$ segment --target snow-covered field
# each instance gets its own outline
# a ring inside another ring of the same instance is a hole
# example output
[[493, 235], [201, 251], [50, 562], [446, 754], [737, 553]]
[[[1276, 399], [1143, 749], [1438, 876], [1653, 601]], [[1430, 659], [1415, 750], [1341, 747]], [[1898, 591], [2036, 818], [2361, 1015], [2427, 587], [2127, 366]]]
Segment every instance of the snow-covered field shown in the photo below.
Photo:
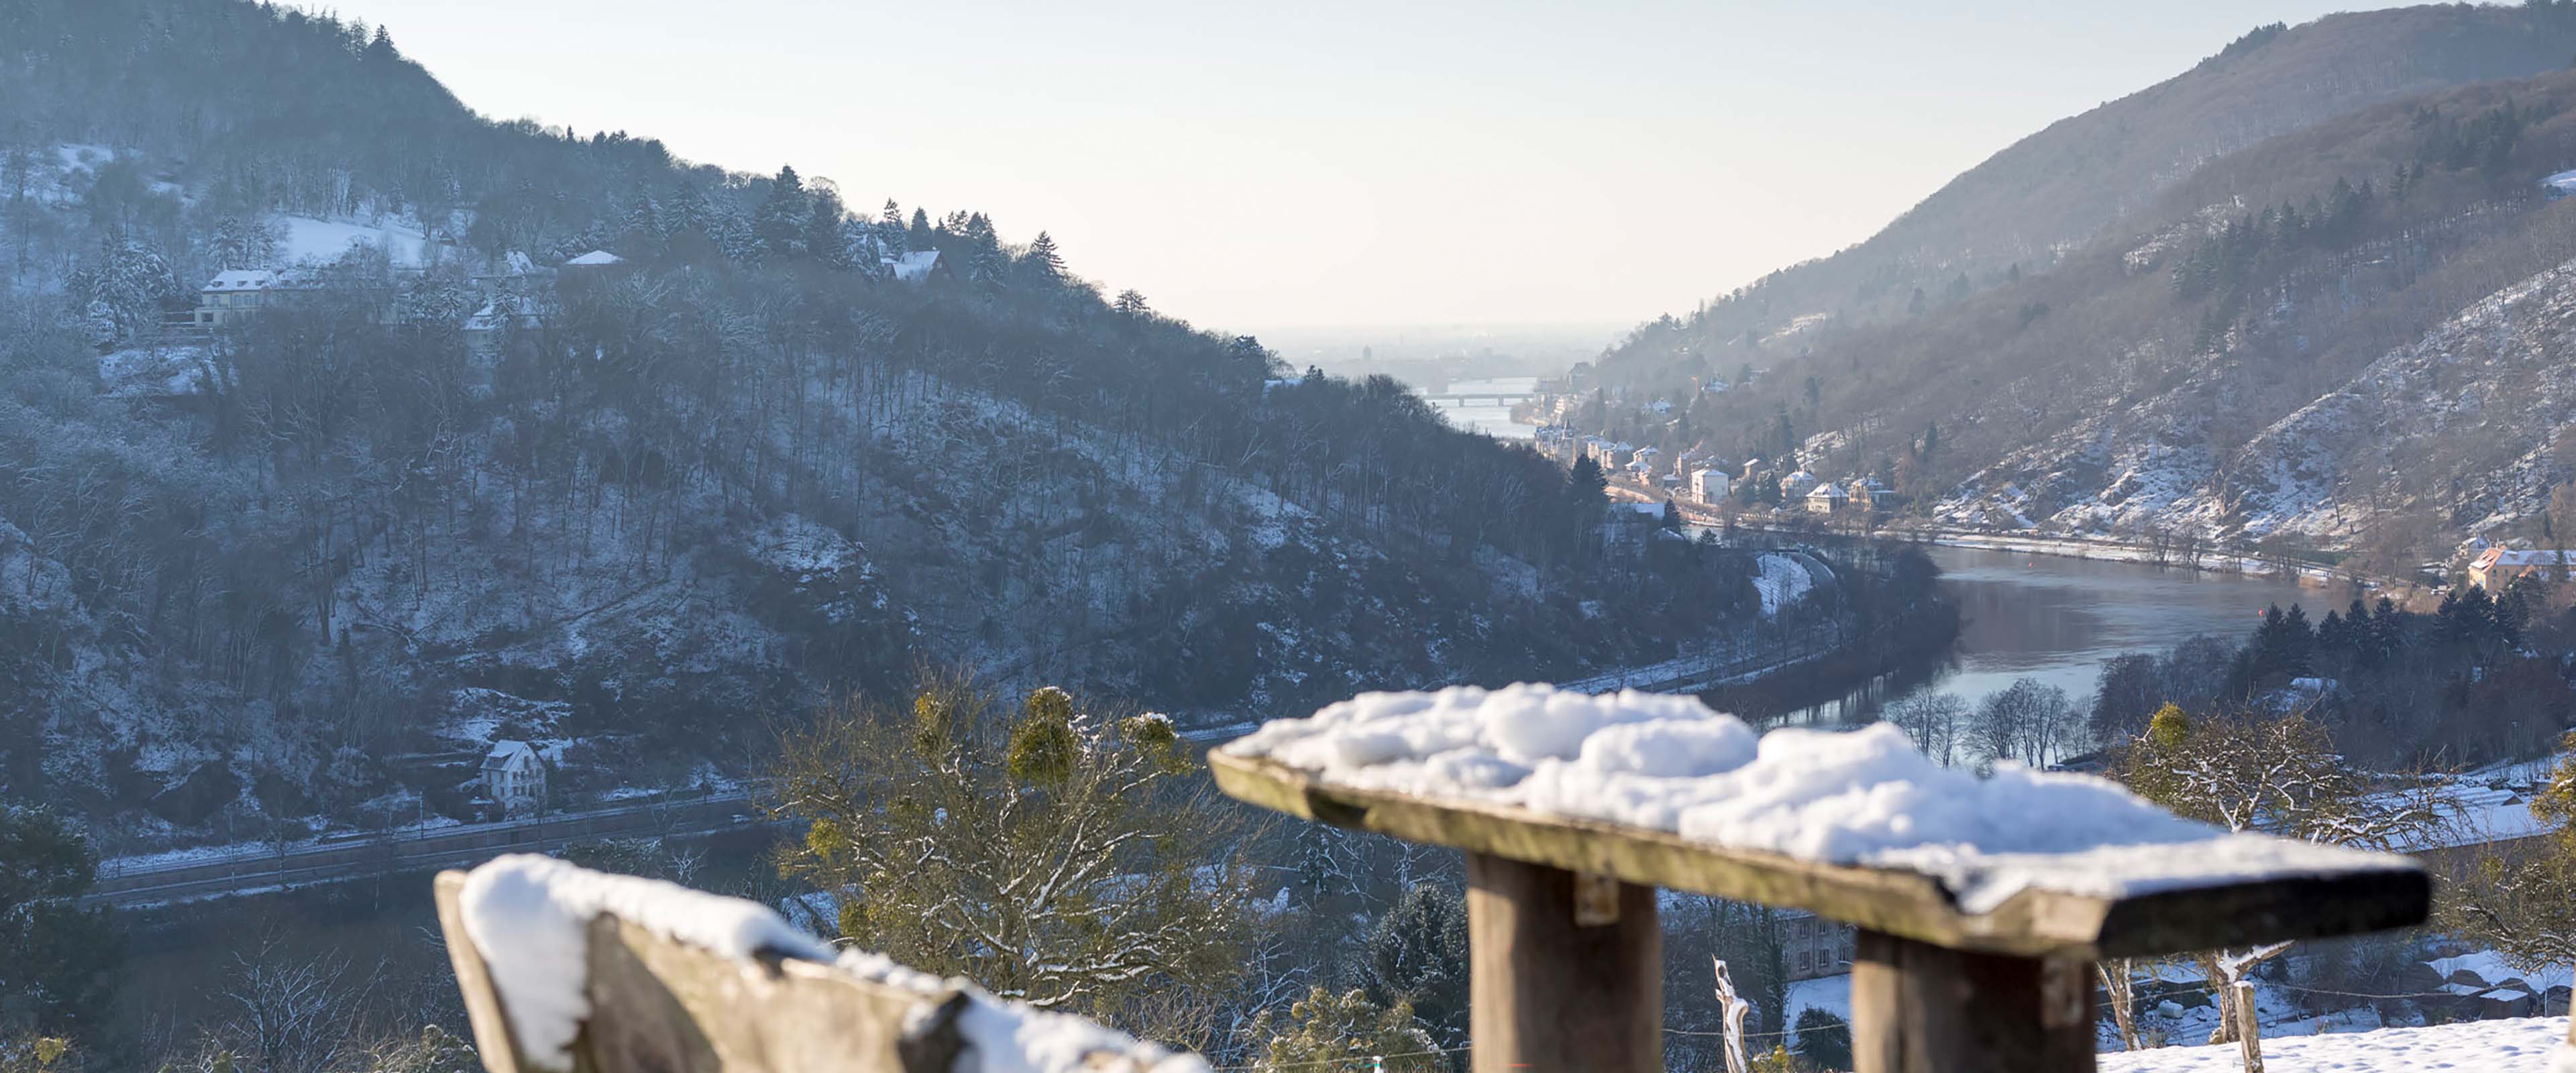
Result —
[[1797, 557], [1783, 554], [1764, 554], [1757, 557], [1758, 571], [1753, 580], [1761, 602], [1764, 617], [1777, 617], [1780, 610], [1794, 604], [1812, 590], [1813, 580], [1810, 571]]
[[283, 235], [279, 250], [281, 259], [290, 264], [332, 262], [347, 252], [354, 243], [382, 249], [396, 266], [419, 267], [425, 263], [426, 241], [423, 231], [409, 221], [388, 219], [370, 223], [347, 219], [326, 220], [300, 216], [282, 215], [274, 218]]
[[[2535, 1073], [2552, 1068], [2549, 1055], [2567, 1037], [2567, 1017], [2462, 1022], [2417, 1028], [2386, 1028], [2359, 1032], [2264, 1039], [2262, 1046], [2266, 1068], [2284, 1073], [2424, 1073], [2428, 1071], [2460, 1071], [2464, 1073]], [[2237, 1045], [2225, 1044], [2166, 1048], [2100, 1055], [2099, 1068], [2105, 1073], [2234, 1073], [2245, 1068]]]
[[[2438, 1070], [2541, 1073], [2551, 1048], [2567, 1037], [2567, 1017], [2473, 1021], [2427, 1027], [2380, 1027], [2366, 1006], [2354, 1017], [2298, 1016], [2289, 1002], [2267, 991], [2257, 1002], [2265, 1012], [2263, 1049], [2267, 1068], [2282, 1073], [2415, 1073]], [[2237, 1073], [2244, 1068], [2237, 1045], [2172, 1045], [2135, 1052], [2105, 1051], [2099, 1060], [2102, 1073]], [[1788, 989], [1788, 1024], [1807, 1008], [1820, 1008], [1850, 1021], [1850, 976], [1843, 974], [1793, 982]], [[2171, 1039], [2205, 1039], [2211, 1026], [2205, 1017], [2160, 1025]]]

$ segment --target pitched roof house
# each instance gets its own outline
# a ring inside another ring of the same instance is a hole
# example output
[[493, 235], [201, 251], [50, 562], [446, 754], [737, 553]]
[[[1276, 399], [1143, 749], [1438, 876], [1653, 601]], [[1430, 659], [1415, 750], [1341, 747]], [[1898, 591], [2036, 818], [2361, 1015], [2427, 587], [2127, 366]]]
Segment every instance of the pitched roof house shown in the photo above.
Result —
[[546, 767], [534, 749], [525, 741], [500, 740], [493, 743], [479, 767], [485, 791], [508, 814], [537, 811], [545, 799]]
[[2535, 576], [2544, 582], [2563, 578], [2562, 565], [2576, 573], [2576, 552], [2568, 552], [2563, 562], [2559, 552], [2553, 549], [2525, 550], [2496, 546], [2489, 548], [2474, 560], [2468, 571], [2469, 583], [2495, 593], [2522, 576]]

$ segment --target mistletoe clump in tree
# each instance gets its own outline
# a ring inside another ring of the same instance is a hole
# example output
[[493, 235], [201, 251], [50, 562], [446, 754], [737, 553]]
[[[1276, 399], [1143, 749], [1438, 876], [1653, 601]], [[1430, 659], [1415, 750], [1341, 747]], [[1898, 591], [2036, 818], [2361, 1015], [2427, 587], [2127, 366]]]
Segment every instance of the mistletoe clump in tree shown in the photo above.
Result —
[[[2120, 750], [2116, 770], [2132, 790], [2175, 813], [2238, 831], [2260, 831], [2292, 838], [2376, 850], [2400, 850], [2424, 843], [2455, 814], [2455, 795], [2449, 779], [2431, 771], [2385, 777], [2357, 769], [2335, 750], [2326, 728], [2302, 715], [2250, 713], [2195, 716], [2169, 702], [2150, 717], [2146, 733]], [[2234, 1040], [2237, 1020], [2228, 1007], [2234, 983], [2260, 964], [2288, 950], [2283, 942], [2245, 950], [2203, 952], [2197, 959], [2224, 1012], [2210, 1042]], [[2134, 1042], [2134, 1026], [2129, 1023], [2131, 965], [2122, 960], [2101, 967], [2123, 1038]]]
[[2561, 754], [2545, 788], [2530, 803], [2531, 814], [2552, 827], [2548, 836], [2504, 849], [2492, 842], [2463, 879], [2450, 887], [2440, 907], [2443, 926], [2491, 944], [2517, 964], [2534, 970], [2576, 962], [2576, 732], [2560, 741]]
[[1275, 1010], [1265, 1010], [1245, 1032], [1260, 1050], [1250, 1068], [1265, 1073], [1295, 1073], [1312, 1070], [1384, 1070], [1390, 1073], [1445, 1073], [1451, 1067], [1445, 1054], [1419, 1024], [1410, 1005], [1400, 1000], [1385, 1007], [1372, 1002], [1360, 988], [1337, 993], [1319, 986], [1290, 1007], [1285, 1019], [1278, 1018]]
[[811, 825], [804, 843], [781, 856], [781, 872], [836, 896], [842, 938], [925, 971], [973, 979], [995, 993], [1043, 1007], [1130, 1022], [1168, 1017], [1178, 996], [1212, 1008], [1242, 971], [1255, 923], [1246, 906], [1250, 870], [1239, 853], [1248, 833], [1234, 810], [1216, 801], [1165, 717], [1096, 718], [1060, 688], [1037, 689], [1014, 711], [962, 681], [939, 681], [922, 688], [907, 712], [854, 700], [833, 706], [786, 742], [776, 781], [782, 812]]

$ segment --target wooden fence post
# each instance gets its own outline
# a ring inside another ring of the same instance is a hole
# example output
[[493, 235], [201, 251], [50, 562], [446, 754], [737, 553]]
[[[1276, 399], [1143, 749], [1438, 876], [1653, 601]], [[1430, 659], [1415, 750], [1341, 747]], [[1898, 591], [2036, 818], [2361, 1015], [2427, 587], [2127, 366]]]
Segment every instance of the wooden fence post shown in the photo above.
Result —
[[2233, 984], [2233, 1002], [2243, 1060], [2246, 1073], [2263, 1073], [2264, 1068], [2259, 1037], [2259, 1017], [2255, 1000], [2255, 987], [2251, 982], [2239, 981]]
[[1575, 872], [1478, 853], [1467, 854], [1473, 1068], [1477, 1073], [1580, 1070], [1602, 1073], [1659, 1073], [1663, 1070], [1661, 937], [1654, 889], [1616, 882], [1615, 914], [1586, 903], [1585, 878]]

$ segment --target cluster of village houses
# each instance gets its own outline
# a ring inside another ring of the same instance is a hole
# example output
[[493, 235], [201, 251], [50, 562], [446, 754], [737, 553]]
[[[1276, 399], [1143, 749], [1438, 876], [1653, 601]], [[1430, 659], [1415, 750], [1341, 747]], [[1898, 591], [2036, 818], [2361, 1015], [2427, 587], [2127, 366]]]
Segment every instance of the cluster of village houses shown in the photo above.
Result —
[[1856, 475], [1841, 481], [1828, 481], [1801, 467], [1782, 474], [1780, 467], [1759, 457], [1740, 463], [1686, 449], [1667, 464], [1659, 447], [1634, 445], [1595, 435], [1577, 435], [1565, 429], [1547, 428], [1537, 434], [1539, 450], [1569, 465], [1578, 457], [1589, 457], [1604, 473], [1649, 490], [1660, 490], [1667, 498], [1715, 507], [1721, 505], [1745, 482], [1775, 482], [1785, 509], [1803, 509], [1811, 513], [1833, 514], [1849, 510], [1882, 510], [1894, 507], [1896, 492], [1874, 477]]

